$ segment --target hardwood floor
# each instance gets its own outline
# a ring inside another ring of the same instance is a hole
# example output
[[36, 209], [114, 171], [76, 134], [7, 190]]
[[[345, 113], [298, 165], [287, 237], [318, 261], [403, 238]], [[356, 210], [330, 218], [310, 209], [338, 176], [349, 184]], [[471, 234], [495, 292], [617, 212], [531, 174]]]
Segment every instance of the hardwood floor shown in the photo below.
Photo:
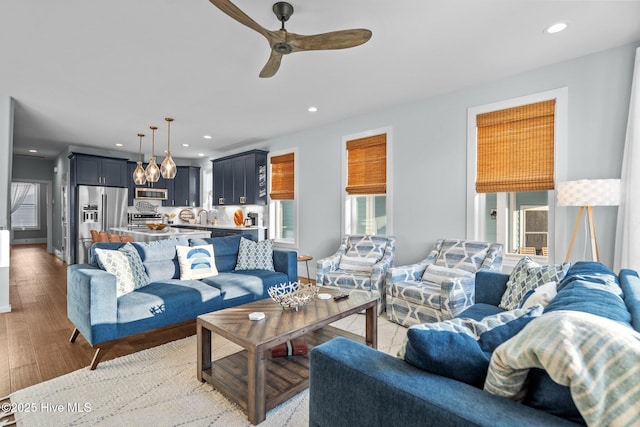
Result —
[[[70, 344], [69, 340], [74, 328], [66, 314], [66, 264], [55, 256], [46, 252], [46, 244], [11, 246], [10, 283], [10, 296], [11, 312], [0, 314], [0, 397], [6, 396], [15, 391], [88, 366], [91, 361], [94, 351], [81, 334], [75, 342]], [[195, 334], [195, 321], [187, 325], [142, 335], [117, 345], [105, 354], [103, 361], [159, 345]]]

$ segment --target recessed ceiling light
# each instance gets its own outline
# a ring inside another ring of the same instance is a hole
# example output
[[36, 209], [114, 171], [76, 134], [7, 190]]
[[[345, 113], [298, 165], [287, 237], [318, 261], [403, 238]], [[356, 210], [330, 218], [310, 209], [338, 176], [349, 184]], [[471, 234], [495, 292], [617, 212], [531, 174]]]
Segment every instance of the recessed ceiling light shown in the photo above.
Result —
[[204, 153], [198, 153], [198, 156], [203, 157], [204, 155]]
[[317, 107], [312, 106], [308, 108], [308, 111], [311, 112], [316, 112], [318, 111]]
[[567, 23], [563, 22], [558, 22], [548, 27], [543, 31], [548, 34], [552, 34], [560, 32], [566, 29], [567, 27]]
[[212, 139], [212, 136], [210, 135], [204, 135], [203, 138], [206, 139]]
[[29, 149], [29, 152], [32, 153], [37, 153], [38, 151], [34, 149]]
[[115, 145], [118, 147], [122, 147], [124, 145], [121, 143], [116, 143]]
[[185, 147], [189, 147], [189, 144], [185, 143], [183, 143], [182, 146]]

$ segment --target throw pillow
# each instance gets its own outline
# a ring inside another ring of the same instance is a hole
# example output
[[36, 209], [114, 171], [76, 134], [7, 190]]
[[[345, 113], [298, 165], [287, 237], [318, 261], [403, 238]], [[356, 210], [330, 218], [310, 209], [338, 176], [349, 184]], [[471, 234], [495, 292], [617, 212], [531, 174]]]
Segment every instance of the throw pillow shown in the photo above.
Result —
[[550, 282], [528, 291], [523, 298], [520, 305], [520, 308], [526, 309], [531, 307], [535, 305], [540, 305], [546, 307], [557, 294], [557, 286], [556, 282]]
[[544, 310], [541, 306], [535, 306], [527, 310], [518, 309], [486, 317], [480, 321], [467, 318], [456, 318], [442, 322], [421, 324], [410, 327], [407, 332], [407, 338], [404, 346], [397, 355], [409, 363], [426, 371], [451, 378], [477, 387], [482, 388], [486, 377], [492, 353], [498, 346], [512, 337], [534, 318], [540, 316]]
[[566, 263], [554, 265], [540, 265], [527, 256], [524, 256], [517, 264], [511, 274], [507, 283], [507, 288], [501, 299], [499, 307], [505, 310], [512, 310], [518, 307], [527, 292], [549, 282], [554, 281], [558, 283], [564, 278], [569, 268], [570, 264]]
[[126, 255], [129, 261], [133, 276], [135, 284], [135, 289], [138, 289], [149, 284], [151, 280], [147, 273], [140, 256], [137, 250], [132, 244], [128, 242], [117, 250], [123, 253]]
[[106, 271], [116, 276], [116, 281], [117, 285], [116, 296], [119, 297], [133, 291], [136, 287], [134, 277], [128, 257], [123, 252], [116, 250], [95, 249], [96, 254], [99, 259], [100, 263]]
[[273, 244], [272, 240], [265, 240], [257, 242], [242, 237], [240, 241], [238, 256], [235, 270], [262, 270], [275, 271], [273, 263]]
[[356, 256], [342, 255], [340, 261], [338, 269], [343, 270], [359, 272], [371, 272], [373, 266], [378, 260], [372, 257], [364, 257]]
[[176, 245], [176, 249], [180, 268], [180, 280], [195, 280], [218, 275], [215, 261], [213, 245], [187, 246]]
[[440, 285], [444, 282], [463, 277], [473, 277], [474, 273], [464, 270], [457, 268], [450, 268], [429, 264], [425, 270], [422, 276], [422, 280]]

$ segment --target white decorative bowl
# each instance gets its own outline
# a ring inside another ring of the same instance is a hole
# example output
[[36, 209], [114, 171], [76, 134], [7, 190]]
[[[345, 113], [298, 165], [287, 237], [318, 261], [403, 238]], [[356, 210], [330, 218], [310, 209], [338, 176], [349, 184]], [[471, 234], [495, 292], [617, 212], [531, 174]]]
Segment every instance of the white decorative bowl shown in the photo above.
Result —
[[318, 287], [314, 284], [307, 284], [300, 282], [292, 282], [288, 283], [283, 283], [272, 287], [268, 289], [268, 293], [273, 300], [281, 305], [283, 309], [292, 308], [298, 311], [299, 307], [307, 304], [313, 300], [318, 291]]

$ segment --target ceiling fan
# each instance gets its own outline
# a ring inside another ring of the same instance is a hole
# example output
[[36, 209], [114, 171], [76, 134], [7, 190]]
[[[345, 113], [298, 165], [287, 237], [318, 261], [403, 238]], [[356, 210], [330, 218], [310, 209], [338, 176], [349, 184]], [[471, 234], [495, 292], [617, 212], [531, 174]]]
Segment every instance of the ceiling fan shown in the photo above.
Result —
[[263, 78], [272, 77], [279, 70], [282, 56], [290, 53], [309, 50], [326, 50], [350, 48], [363, 44], [371, 38], [372, 32], [366, 29], [350, 29], [314, 35], [301, 35], [288, 32], [285, 28], [285, 22], [290, 18], [294, 11], [293, 6], [286, 2], [278, 2], [273, 5], [273, 12], [281, 23], [281, 29], [276, 31], [268, 30], [258, 24], [235, 5], [228, 0], [210, 0], [211, 3], [235, 20], [263, 35], [267, 40], [271, 49], [270, 57], [258, 76]]

